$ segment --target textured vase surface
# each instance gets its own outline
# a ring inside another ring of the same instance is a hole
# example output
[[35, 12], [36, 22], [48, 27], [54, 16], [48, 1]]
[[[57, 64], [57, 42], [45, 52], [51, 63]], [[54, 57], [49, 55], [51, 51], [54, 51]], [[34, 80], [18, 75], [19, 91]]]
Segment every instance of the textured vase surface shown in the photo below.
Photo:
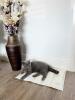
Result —
[[9, 37], [8, 35], [8, 40], [6, 45], [6, 49], [9, 61], [11, 65], [12, 69], [12, 70], [17, 71], [21, 69], [21, 51], [20, 44], [18, 38], [18, 36], [16, 35], [10, 35]]

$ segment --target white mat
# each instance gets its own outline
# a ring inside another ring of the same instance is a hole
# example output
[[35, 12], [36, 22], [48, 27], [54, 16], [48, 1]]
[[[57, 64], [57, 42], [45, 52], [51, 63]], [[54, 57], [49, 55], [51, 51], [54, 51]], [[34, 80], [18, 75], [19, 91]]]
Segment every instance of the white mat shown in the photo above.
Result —
[[[46, 86], [50, 87], [63, 91], [64, 87], [64, 83], [66, 71], [62, 69], [56, 69], [60, 71], [61, 72], [57, 75], [51, 72], [49, 72], [45, 80], [43, 81], [41, 80], [42, 76], [35, 77], [35, 78], [31, 76], [34, 74], [36, 73], [31, 74], [31, 75], [24, 79], [24, 81], [27, 81], [32, 82], [37, 84]], [[25, 75], [25, 73], [23, 74], [19, 74], [16, 78], [20, 80], [23, 75]]]

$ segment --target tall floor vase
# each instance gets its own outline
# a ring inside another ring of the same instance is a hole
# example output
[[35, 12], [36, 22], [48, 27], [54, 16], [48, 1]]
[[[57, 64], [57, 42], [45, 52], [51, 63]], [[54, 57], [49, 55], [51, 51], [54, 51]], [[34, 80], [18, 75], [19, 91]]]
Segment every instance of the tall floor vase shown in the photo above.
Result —
[[17, 71], [21, 69], [21, 51], [20, 44], [18, 38], [18, 36], [16, 35], [12, 35], [8, 36], [8, 38], [6, 46], [6, 50], [10, 64], [11, 64], [11, 67], [13, 71]]

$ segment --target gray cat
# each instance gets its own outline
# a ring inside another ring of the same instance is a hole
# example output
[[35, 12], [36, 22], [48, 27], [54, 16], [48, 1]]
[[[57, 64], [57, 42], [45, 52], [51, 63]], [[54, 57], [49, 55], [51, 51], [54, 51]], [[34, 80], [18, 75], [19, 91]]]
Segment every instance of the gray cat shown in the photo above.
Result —
[[49, 71], [54, 72], [52, 73], [58, 74], [60, 72], [54, 69], [49, 65], [43, 62], [39, 61], [33, 61], [27, 60], [29, 61], [23, 62], [23, 64], [24, 68], [22, 69], [21, 73], [27, 72], [26, 73], [21, 79], [24, 79], [25, 78], [31, 74], [35, 72], [37, 73], [32, 76], [35, 77], [36, 77], [40, 75], [43, 75], [42, 80], [46, 80], [45, 79]]

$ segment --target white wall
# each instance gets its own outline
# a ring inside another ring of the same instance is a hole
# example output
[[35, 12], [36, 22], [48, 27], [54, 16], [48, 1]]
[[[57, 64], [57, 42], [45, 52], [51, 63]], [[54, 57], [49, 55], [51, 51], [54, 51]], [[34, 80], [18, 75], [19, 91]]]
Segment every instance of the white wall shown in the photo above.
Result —
[[[42, 60], [49, 63], [50, 64], [54, 66], [59, 67], [67, 68], [69, 70], [75, 70], [75, 65], [74, 60], [75, 60], [73, 55], [72, 52], [74, 48], [72, 48], [73, 44], [72, 46], [73, 43], [71, 42], [72, 38], [71, 33], [72, 35], [73, 12], [72, 13], [71, 1], [69, 0], [29, 0], [28, 11], [27, 16], [26, 14], [26, 19], [27, 19], [26, 23], [24, 27], [25, 27], [25, 33], [24, 35], [25, 41], [27, 44], [27, 55], [28, 59], [33, 59]], [[75, 40], [74, 43], [75, 45]]]

